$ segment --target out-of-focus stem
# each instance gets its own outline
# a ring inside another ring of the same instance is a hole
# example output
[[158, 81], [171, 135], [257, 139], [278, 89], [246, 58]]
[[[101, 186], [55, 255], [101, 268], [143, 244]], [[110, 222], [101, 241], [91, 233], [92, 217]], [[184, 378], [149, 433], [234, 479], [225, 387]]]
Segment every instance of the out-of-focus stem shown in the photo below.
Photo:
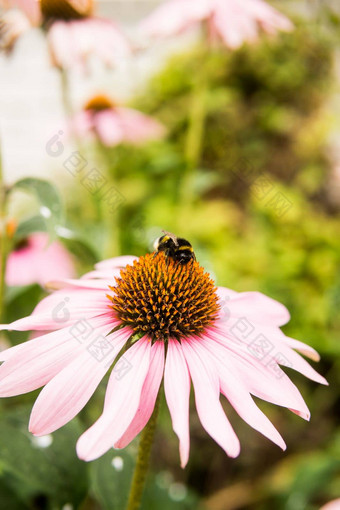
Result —
[[2, 163], [1, 156], [0, 152], [0, 323], [2, 322], [4, 311], [5, 283], [5, 277], [7, 254], [7, 243], [6, 220], [6, 191], [3, 178]]
[[[105, 210], [105, 201], [101, 206], [102, 215], [105, 220], [109, 230], [108, 243], [104, 251], [104, 258], [108, 258], [121, 255], [120, 235], [121, 231], [121, 216], [119, 203], [116, 208], [114, 207], [110, 208], [109, 204]], [[105, 171], [110, 181], [110, 190], [112, 187], [112, 193], [119, 193], [118, 182], [118, 177], [116, 174], [115, 164], [111, 159], [107, 147], [103, 145], [98, 138], [97, 145], [101, 157], [101, 160], [105, 166]]]
[[208, 56], [208, 52], [203, 52], [202, 61], [202, 67], [200, 75], [196, 77], [196, 80], [193, 86], [188, 121], [188, 126], [186, 135], [184, 148], [185, 166], [185, 170], [181, 180], [180, 191], [180, 204], [183, 206], [192, 204], [195, 198], [195, 193], [193, 188], [194, 182], [193, 178], [196, 170], [201, 160], [207, 111], [207, 104], [208, 82], [204, 66], [206, 59]]

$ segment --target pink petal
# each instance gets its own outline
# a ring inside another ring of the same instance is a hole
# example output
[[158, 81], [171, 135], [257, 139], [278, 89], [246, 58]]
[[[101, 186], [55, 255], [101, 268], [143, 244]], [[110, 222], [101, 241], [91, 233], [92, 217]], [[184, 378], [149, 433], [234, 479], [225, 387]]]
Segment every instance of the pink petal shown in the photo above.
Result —
[[90, 279], [94, 278], [99, 279], [109, 280], [111, 279], [118, 278], [120, 275], [121, 269], [115, 268], [117, 269], [98, 270], [94, 270], [84, 274], [81, 277], [82, 280]]
[[165, 128], [161, 123], [151, 117], [131, 108], [121, 107], [114, 108], [120, 120], [120, 124], [123, 135], [123, 141], [134, 144], [142, 143], [152, 139], [157, 139], [163, 137], [165, 134]]
[[173, 428], [179, 439], [180, 445], [180, 449], [181, 467], [184, 468], [188, 462], [190, 445], [189, 424], [189, 408], [190, 386], [190, 378], [187, 365], [183, 353], [182, 348], [178, 341], [169, 339], [168, 344], [164, 378], [164, 386], [166, 398], [172, 419]]
[[108, 147], [117, 145], [124, 141], [124, 131], [121, 122], [120, 117], [115, 109], [107, 109], [100, 112], [96, 113], [94, 118], [95, 124], [95, 129], [98, 136], [102, 143]]
[[243, 8], [242, 3], [230, 0], [216, 1], [216, 3], [212, 19], [212, 25], [220, 36], [226, 46], [232, 49], [236, 49], [240, 47], [244, 41], [255, 42], [257, 38], [257, 27], [255, 19], [248, 15], [247, 11]]
[[227, 300], [224, 306], [224, 311], [228, 308], [229, 314], [232, 318], [246, 317], [248, 321], [259, 323], [266, 322], [266, 324], [276, 326], [281, 326], [290, 320], [290, 315], [286, 307], [277, 301], [268, 297], [260, 292], [243, 292], [231, 297], [231, 299]]
[[49, 289], [56, 290], [66, 288], [91, 289], [104, 290], [108, 291], [110, 286], [115, 284], [114, 278], [105, 280], [79, 279], [65, 279], [53, 280], [48, 283], [47, 288]]
[[300, 352], [314, 361], [318, 362], [320, 360], [320, 356], [318, 352], [310, 346], [302, 342], [295, 339], [289, 337], [285, 337], [285, 343], [290, 347]]
[[38, 330], [43, 331], [53, 329], [53, 330], [70, 326], [78, 321], [82, 320], [86, 317], [90, 318], [102, 316], [114, 326], [118, 325], [118, 321], [114, 318], [113, 313], [109, 306], [111, 301], [104, 295], [94, 291], [90, 291], [81, 293], [72, 289], [71, 291], [64, 291], [56, 292], [45, 298], [39, 303], [31, 315], [15, 321], [7, 325], [0, 325], [0, 329], [21, 331], [32, 330]]
[[[272, 326], [271, 322], [276, 322], [269, 314], [269, 321], [260, 322], [261, 317], [257, 318], [249, 308], [242, 317], [235, 321], [228, 318], [227, 322], [220, 320], [215, 323], [219, 331], [223, 331], [223, 335], [226, 340], [243, 352], [247, 351], [257, 357], [265, 358], [265, 364], [271, 364], [274, 369], [276, 364], [288, 367], [300, 372], [307, 377], [321, 384], [327, 384], [327, 381], [310, 366], [300, 355], [290, 348], [286, 341], [286, 337], [278, 327]], [[266, 344], [266, 350], [263, 349], [263, 344]], [[242, 325], [243, 331], [239, 330]]]
[[79, 439], [77, 445], [77, 451], [78, 455], [81, 459], [89, 461], [98, 458], [112, 447], [122, 436], [128, 428], [136, 413], [140, 402], [142, 388], [149, 368], [151, 348], [151, 340], [143, 338], [135, 343], [124, 355], [125, 361], [131, 365], [131, 369], [121, 378], [117, 378], [115, 372], [112, 372], [108, 383], [103, 413], [100, 417]]
[[202, 20], [207, 18], [211, 10], [211, 2], [204, 0], [172, 0], [162, 4], [157, 8], [141, 23], [140, 28], [142, 32], [145, 35], [149, 37], [166, 37], [175, 35], [186, 29], [192, 25]]
[[214, 360], [219, 376], [221, 388], [221, 392], [226, 396], [230, 403], [245, 422], [271, 440], [284, 450], [287, 448], [281, 436], [270, 421], [260, 409], [256, 405], [251, 397], [247, 388], [233, 367], [232, 360], [228, 359], [225, 351], [222, 346], [208, 340], [202, 340], [198, 349], [205, 348], [214, 356]]
[[181, 342], [183, 353], [185, 357], [194, 386], [196, 406], [201, 423], [210, 436], [219, 444], [230, 457], [235, 457], [239, 455], [240, 449], [239, 441], [226, 416], [219, 400], [219, 379], [214, 365], [209, 354], [203, 360], [195, 346], [198, 339], [194, 340], [187, 339]]
[[72, 67], [72, 66], [77, 60], [76, 48], [74, 38], [69, 24], [64, 21], [54, 21], [50, 27], [47, 34], [47, 39], [49, 46], [51, 55], [52, 63], [58, 67], [68, 69]]
[[[32, 433], [38, 436], [48, 434], [56, 430], [74, 418], [86, 404], [93, 394], [101, 380], [110, 367], [115, 358], [133, 332], [126, 328], [124, 328], [106, 337], [102, 336], [98, 338], [111, 343], [111, 348], [103, 359], [99, 359], [95, 356], [96, 352], [88, 348], [84, 348], [81, 353], [49, 382], [41, 392], [33, 407], [30, 420], [29, 429]], [[94, 342], [98, 342], [97, 335]]]
[[135, 415], [131, 423], [123, 435], [114, 445], [115, 448], [123, 448], [127, 446], [145, 426], [148, 422], [153, 412], [156, 400], [163, 375], [164, 365], [164, 342], [156, 342], [151, 348], [151, 354], [149, 370], [143, 386], [139, 406]]
[[310, 413], [298, 389], [284, 372], [276, 367], [272, 367], [254, 356], [244, 345], [238, 345], [225, 336], [224, 331], [213, 328], [208, 328], [206, 332], [206, 336], [225, 347], [226, 357], [230, 358], [241, 379], [244, 383], [250, 393], [257, 397], [280, 406], [286, 407], [305, 419], [309, 420]]
[[[32, 391], [44, 385], [49, 381], [61, 370], [70, 363], [83, 347], [72, 335], [68, 329], [62, 329], [45, 335], [11, 348], [1, 353], [1, 359], [5, 359], [5, 363], [0, 366], [0, 397], [19, 395]], [[105, 331], [108, 332], [108, 326]]]
[[94, 127], [94, 116], [92, 112], [83, 110], [76, 114], [72, 117], [69, 123], [70, 134], [74, 133], [78, 138], [82, 138], [91, 133]]
[[129, 255], [125, 256], [121, 256], [108, 259], [102, 261], [97, 263], [94, 267], [99, 270], [104, 270], [116, 268], [123, 268], [128, 265], [133, 265], [133, 262], [138, 260], [138, 257], [132, 256], [133, 255]]

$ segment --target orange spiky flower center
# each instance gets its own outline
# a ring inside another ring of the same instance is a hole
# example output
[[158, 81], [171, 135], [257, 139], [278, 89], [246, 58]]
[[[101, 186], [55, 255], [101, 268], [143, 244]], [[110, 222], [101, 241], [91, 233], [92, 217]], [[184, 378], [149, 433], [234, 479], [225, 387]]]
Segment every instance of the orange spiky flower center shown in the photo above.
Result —
[[109, 297], [112, 302], [112, 307], [116, 314], [123, 324], [131, 327], [136, 333], [149, 335], [153, 341], [174, 338], [178, 340], [193, 335], [200, 335], [207, 326], [211, 325], [218, 315], [219, 305], [214, 282], [197, 261], [191, 260], [186, 264], [180, 264], [161, 252], [157, 254], [147, 254], [122, 270], [119, 278], [116, 278], [116, 286], [111, 288], [115, 295]]
[[41, 11], [45, 19], [52, 18], [67, 20], [78, 19], [84, 18], [89, 16], [93, 14], [94, 2], [93, 0], [40, 0]]
[[113, 108], [116, 106], [115, 104], [109, 97], [104, 94], [98, 94], [94, 96], [84, 105], [84, 110], [98, 112], [104, 110]]

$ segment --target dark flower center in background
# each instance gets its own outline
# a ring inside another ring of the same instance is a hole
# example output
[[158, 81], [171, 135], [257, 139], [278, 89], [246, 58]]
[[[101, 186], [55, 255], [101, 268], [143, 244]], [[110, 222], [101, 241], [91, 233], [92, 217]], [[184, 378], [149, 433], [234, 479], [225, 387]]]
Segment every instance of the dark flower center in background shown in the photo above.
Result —
[[115, 105], [113, 101], [108, 97], [104, 94], [100, 94], [93, 96], [84, 106], [84, 110], [92, 111], [97, 112], [108, 109], [114, 108]]
[[44, 18], [54, 18], [67, 20], [74, 19], [78, 19], [86, 17], [92, 15], [94, 3], [93, 0], [40, 0], [42, 15], [43, 13]]
[[148, 254], [121, 271], [121, 277], [116, 279], [117, 286], [110, 289], [114, 291], [114, 296], [108, 296], [112, 302], [112, 307], [123, 324], [130, 326], [136, 333], [147, 334], [154, 340], [164, 340], [170, 338], [180, 339], [192, 335], [198, 335], [217, 318], [219, 308], [215, 285], [211, 278], [197, 262], [192, 260], [183, 265], [175, 262], [163, 253], [155, 254]]

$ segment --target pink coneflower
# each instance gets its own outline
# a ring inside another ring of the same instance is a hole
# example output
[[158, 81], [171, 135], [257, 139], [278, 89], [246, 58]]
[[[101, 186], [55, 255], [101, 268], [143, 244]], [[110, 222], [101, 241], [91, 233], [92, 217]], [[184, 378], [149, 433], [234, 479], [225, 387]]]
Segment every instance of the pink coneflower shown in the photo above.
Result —
[[[194, 388], [196, 407], [202, 426], [230, 457], [236, 457], [240, 451], [239, 441], [221, 405], [220, 392], [224, 395], [242, 418], [255, 429], [285, 450], [285, 444], [279, 433], [253, 400], [254, 396], [288, 408], [308, 421], [310, 413], [299, 391], [279, 365], [287, 366], [322, 384], [328, 384], [296, 351], [318, 360], [318, 355], [311, 347], [284, 335], [279, 328], [290, 319], [285, 306], [257, 292], [238, 293], [222, 287], [217, 287], [197, 261], [191, 260], [186, 264], [180, 264], [161, 252], [136, 258], [131, 256], [114, 258], [97, 264], [94, 271], [77, 280], [67, 279], [51, 283], [56, 290], [38, 305], [32, 315], [1, 327], [13, 330], [51, 330], [47, 334], [2, 352], [0, 359], [4, 361], [0, 369], [0, 395], [4, 397], [26, 393], [45, 385], [32, 410], [29, 427], [32, 433], [39, 436], [51, 433], [71, 420], [86, 404], [107, 372], [111, 370], [108, 382], [102, 416], [78, 439], [77, 451], [80, 458], [89, 461], [97, 458], [113, 447], [124, 448], [145, 427], [153, 411], [162, 380], [174, 430], [179, 437], [181, 465], [185, 467], [189, 456], [189, 401], [191, 381]], [[55, 309], [66, 306], [63, 320], [56, 320]]]
[[15, 7], [19, 8], [26, 14], [32, 25], [42, 25], [47, 31], [47, 39], [53, 65], [63, 69], [77, 68], [84, 70], [90, 57], [97, 57], [107, 66], [114, 67], [127, 58], [131, 52], [131, 48], [126, 38], [116, 23], [110, 20], [100, 18], [93, 16], [94, 6], [94, 0], [41, 0], [40, 2], [32, 0], [0, 0], [6, 8]]
[[218, 38], [228, 47], [234, 49], [240, 47], [245, 41], [252, 42], [257, 41], [259, 29], [269, 34], [274, 34], [279, 30], [288, 31], [292, 29], [292, 24], [288, 19], [262, 0], [170, 0], [159, 7], [141, 23], [141, 29], [148, 37], [166, 37], [175, 35], [201, 22], [206, 22], [209, 38]]
[[98, 58], [107, 66], [114, 67], [130, 55], [130, 47], [124, 35], [115, 22], [93, 16], [94, 4], [93, 0], [78, 1], [72, 0], [63, 0], [59, 2], [52, 0], [41, 0], [42, 14], [47, 21], [48, 31], [47, 36], [53, 64], [62, 69], [67, 69], [77, 67], [83, 70], [89, 58], [94, 56]]
[[131, 49], [125, 37], [119, 28], [117, 24], [110, 20], [92, 17], [79, 20], [60, 21], [54, 21], [50, 27], [47, 36], [53, 64], [58, 67], [68, 69], [75, 67], [80, 69], [84, 69], [89, 58], [94, 57], [99, 58], [107, 67], [114, 67], [124, 61], [130, 54]]
[[34, 233], [19, 243], [10, 254], [7, 259], [5, 280], [8, 286], [22, 286], [37, 283], [43, 286], [52, 279], [59, 278], [72, 278], [75, 274], [75, 268], [71, 256], [64, 246], [58, 241], [54, 241], [49, 244], [49, 238], [47, 234], [43, 233]]
[[71, 130], [80, 138], [90, 134], [97, 136], [102, 143], [107, 146], [114, 146], [124, 142], [136, 145], [152, 139], [156, 139], [162, 137], [165, 132], [164, 126], [154, 119], [136, 110], [121, 106], [116, 106], [106, 95], [96, 95], [87, 102], [82, 111], [75, 115], [71, 123]]

